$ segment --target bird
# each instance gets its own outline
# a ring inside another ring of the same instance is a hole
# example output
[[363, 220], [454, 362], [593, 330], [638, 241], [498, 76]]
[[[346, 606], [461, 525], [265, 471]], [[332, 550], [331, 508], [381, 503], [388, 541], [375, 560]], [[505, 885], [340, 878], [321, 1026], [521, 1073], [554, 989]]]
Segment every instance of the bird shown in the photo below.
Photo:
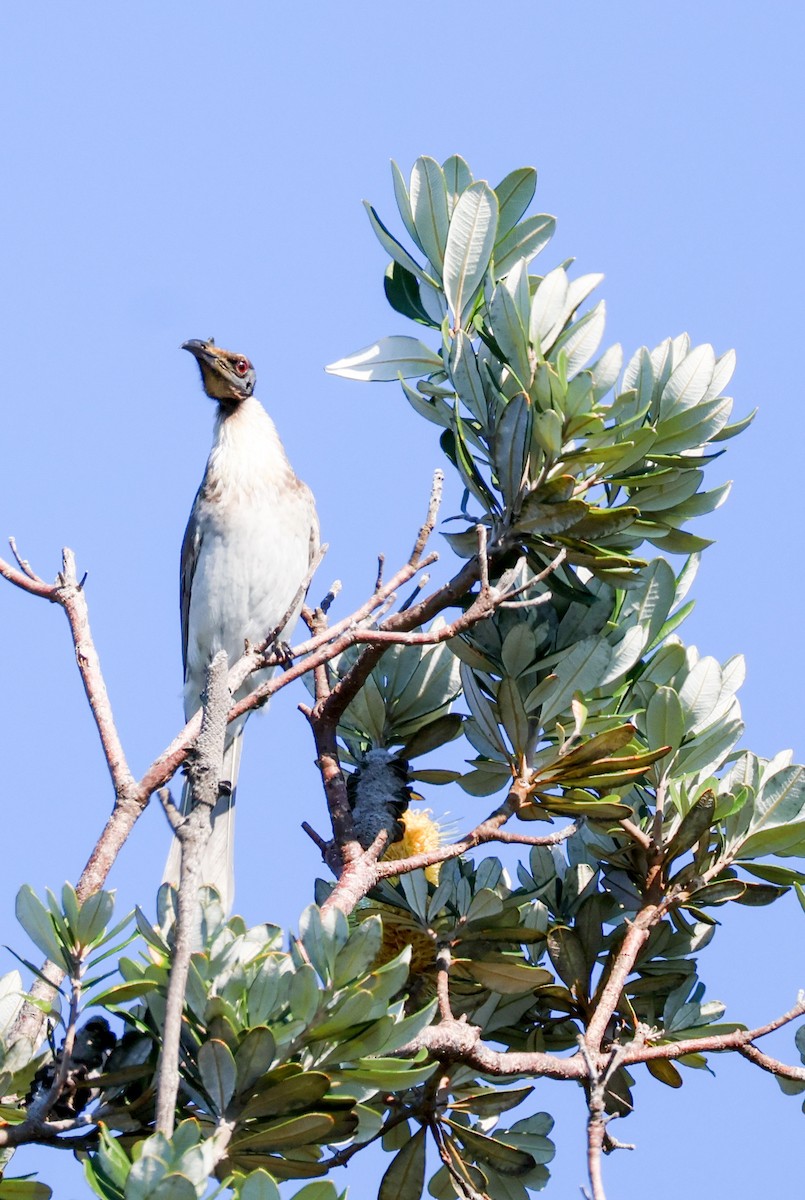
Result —
[[[276, 642], [284, 643], [298, 617], [303, 599], [294, 604], [319, 548], [319, 525], [313, 493], [294, 473], [272, 419], [254, 395], [256, 376], [252, 362], [244, 355], [216, 346], [214, 340], [190, 339], [180, 347], [196, 358], [205, 395], [217, 402], [213, 441], [206, 468], [194, 501], [182, 543], [180, 579], [184, 714], [187, 721], [200, 709], [207, 668], [218, 651], [225, 650], [231, 667], [248, 645], [262, 642], [285, 621]], [[213, 812], [212, 831], [203, 855], [201, 883], [217, 889], [225, 912], [231, 912], [234, 893], [234, 828], [235, 794], [246, 713], [228, 725], [221, 774], [221, 794]], [[180, 860], [179, 840], [174, 836], [163, 879], [178, 885]], [[246, 697], [271, 675], [273, 667], [252, 673], [235, 694], [234, 700]], [[191, 799], [188, 780], [184, 781], [182, 812], [189, 811]]]

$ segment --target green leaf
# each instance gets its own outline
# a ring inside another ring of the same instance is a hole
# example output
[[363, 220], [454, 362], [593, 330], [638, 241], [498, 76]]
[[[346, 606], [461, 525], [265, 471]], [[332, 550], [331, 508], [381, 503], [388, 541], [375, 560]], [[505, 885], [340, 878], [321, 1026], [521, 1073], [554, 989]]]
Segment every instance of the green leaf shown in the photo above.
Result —
[[264, 1124], [257, 1130], [243, 1135], [236, 1134], [231, 1145], [233, 1153], [241, 1153], [245, 1150], [267, 1153], [273, 1150], [283, 1150], [293, 1147], [327, 1142], [336, 1125], [335, 1118], [329, 1114], [312, 1112], [281, 1119]]
[[392, 177], [396, 203], [406, 229], [414, 242], [422, 249], [421, 245], [419, 245], [416, 228], [414, 224], [409, 195], [407, 186], [401, 171], [396, 161], [391, 160]]
[[465, 190], [458, 201], [450, 221], [444, 257], [444, 292], [455, 319], [455, 326], [462, 327], [470, 311], [489, 264], [497, 232], [498, 202], [494, 193], [485, 182], [476, 182]]
[[450, 374], [459, 397], [475, 418], [485, 427], [487, 421], [487, 409], [486, 400], [477, 359], [469, 337], [463, 330], [458, 330], [453, 339], [450, 351]]
[[372, 915], [361, 922], [352, 932], [345, 946], [339, 951], [335, 961], [334, 986], [339, 988], [352, 981], [363, 977], [375, 961], [380, 949], [383, 937], [382, 922], [378, 915]]
[[538, 214], [523, 220], [500, 239], [495, 247], [494, 269], [495, 279], [504, 278], [519, 262], [529, 263], [547, 244], [555, 233], [555, 218], [546, 214]]
[[198, 1053], [198, 1064], [202, 1082], [218, 1114], [223, 1114], [234, 1093], [236, 1084], [237, 1072], [235, 1061], [229, 1048], [224, 1042], [217, 1039], [211, 1039], [202, 1045]]
[[448, 206], [451, 214], [460, 195], [474, 181], [467, 162], [459, 155], [451, 155], [442, 165], [448, 193]]
[[[306, 1185], [298, 1192], [294, 1193], [290, 1200], [339, 1200], [339, 1194], [336, 1188], [330, 1181], [324, 1180], [319, 1180]], [[340, 1194], [342, 1200], [346, 1192]]]
[[262, 1168], [251, 1173], [238, 1187], [236, 1192], [237, 1200], [281, 1200], [279, 1189], [270, 1175]]
[[535, 193], [537, 180], [537, 171], [531, 167], [523, 167], [510, 172], [495, 188], [499, 204], [499, 214], [498, 237], [502, 238], [515, 226], [527, 209]]
[[463, 967], [474, 979], [485, 987], [502, 995], [517, 995], [554, 982], [553, 974], [543, 968], [533, 967], [523, 962], [520, 957], [509, 960], [502, 958], [482, 961], [470, 960], [463, 963]]
[[500, 488], [507, 506], [510, 510], [515, 504], [525, 479], [531, 440], [532, 418], [532, 406], [525, 393], [517, 393], [508, 403], [497, 424], [494, 437], [494, 461]]
[[547, 946], [548, 954], [559, 978], [566, 984], [576, 998], [581, 999], [587, 996], [589, 984], [590, 969], [582, 942], [574, 930], [567, 926], [558, 925], [549, 931], [547, 937]]
[[558, 458], [561, 452], [563, 443], [563, 430], [561, 417], [553, 409], [549, 409], [536, 415], [533, 422], [533, 429], [534, 439], [545, 453], [552, 459]]
[[674, 689], [668, 686], [658, 687], [652, 696], [646, 709], [645, 720], [646, 735], [649, 745], [656, 747], [667, 745], [676, 750], [682, 742], [685, 731], [685, 717], [679, 697]]
[[703, 344], [691, 351], [674, 370], [662, 391], [660, 402], [660, 420], [664, 421], [699, 404], [705, 397], [713, 377], [715, 366], [715, 355], [711, 345]]
[[445, 1123], [453, 1130], [455, 1135], [476, 1160], [487, 1162], [506, 1175], [521, 1175], [532, 1169], [536, 1164], [530, 1153], [512, 1147], [495, 1137], [489, 1137], [446, 1118]]
[[507, 1090], [500, 1090], [496, 1088], [481, 1089], [468, 1095], [462, 1095], [453, 1101], [451, 1107], [453, 1111], [468, 1112], [482, 1117], [496, 1116], [524, 1102], [535, 1089], [530, 1086]]
[[384, 338], [347, 357], [338, 360], [324, 368], [327, 372], [344, 378], [362, 381], [393, 381], [399, 378], [419, 378], [443, 370], [442, 357], [418, 339], [407, 336], [393, 336]]
[[749, 885], [743, 881], [736, 879], [727, 879], [708, 884], [692, 893], [690, 897], [690, 903], [698, 907], [705, 907], [711, 905], [719, 905], [736, 900], [742, 896]]
[[234, 1058], [236, 1069], [237, 1092], [241, 1094], [249, 1089], [263, 1076], [268, 1072], [276, 1054], [276, 1042], [270, 1030], [263, 1026], [250, 1029], [236, 1051]]
[[383, 1058], [366, 1058], [358, 1060], [357, 1065], [333, 1073], [334, 1077], [342, 1082], [347, 1094], [352, 1086], [373, 1088], [377, 1091], [394, 1091], [417, 1086], [431, 1077], [439, 1065], [431, 1062], [421, 1065], [408, 1065], [411, 1060], [399, 1062], [395, 1059]]
[[148, 1200], [197, 1200], [198, 1194], [195, 1186], [187, 1176], [172, 1171], [162, 1179], [153, 1190], [148, 1192]]
[[375, 234], [383, 247], [392, 258], [418, 278], [428, 280], [438, 287], [437, 281], [432, 279], [391, 234], [382, 222], [373, 206], [364, 200], [365, 207]]
[[511, 742], [515, 754], [518, 758], [527, 752], [530, 732], [529, 720], [521, 697], [516, 682], [507, 676], [502, 679], [498, 687], [497, 706], [501, 721]]
[[655, 1059], [646, 1061], [646, 1066], [649, 1072], [652, 1076], [668, 1086], [675, 1088], [681, 1087], [683, 1082], [682, 1078], [678, 1070], [671, 1061], [661, 1059]]
[[501, 284], [496, 287], [488, 304], [488, 316], [494, 337], [507, 363], [520, 383], [524, 388], [528, 386], [531, 378], [531, 371], [526, 333], [521, 321], [515, 299], [505, 284]]
[[695, 846], [710, 827], [713, 821], [716, 803], [716, 797], [712, 790], [707, 788], [685, 815], [669, 843], [664, 856], [666, 866], [678, 857]]
[[378, 1193], [378, 1200], [420, 1200], [424, 1186], [425, 1170], [425, 1145], [426, 1131], [425, 1127], [420, 1127], [411, 1139], [397, 1154], [383, 1176]]
[[0, 1187], [0, 1200], [50, 1200], [53, 1194], [52, 1189], [44, 1183], [28, 1178], [13, 1178], [3, 1177]]
[[245, 1121], [257, 1118], [266, 1118], [286, 1114], [316, 1105], [326, 1094], [331, 1086], [329, 1076], [321, 1072], [304, 1072], [299, 1070], [295, 1073], [267, 1088], [247, 1103], [240, 1117]]
[[15, 909], [17, 919], [36, 946], [49, 960], [69, 970], [69, 964], [55, 933], [53, 920], [49, 911], [33, 890], [30, 885], [24, 884], [17, 893]]
[[449, 226], [448, 199], [445, 177], [441, 167], [435, 160], [427, 156], [416, 159], [411, 175], [409, 191], [411, 211], [418, 241], [431, 264], [441, 273], [444, 263], [444, 256]]
[[415, 321], [433, 327], [438, 327], [421, 303], [419, 286], [415, 276], [393, 260], [387, 268], [384, 277], [384, 289], [387, 300], [394, 310]]
[[98, 891], [86, 899], [81, 906], [75, 931], [78, 942], [81, 946], [89, 946], [96, 942], [104, 932], [113, 914], [115, 901], [114, 892]]

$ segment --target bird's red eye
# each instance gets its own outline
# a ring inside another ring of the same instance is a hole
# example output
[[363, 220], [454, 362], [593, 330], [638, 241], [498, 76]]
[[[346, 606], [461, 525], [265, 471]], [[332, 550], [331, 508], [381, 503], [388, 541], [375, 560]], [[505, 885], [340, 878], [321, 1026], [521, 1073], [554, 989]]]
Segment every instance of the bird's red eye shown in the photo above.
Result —
[[235, 368], [238, 375], [243, 376], [247, 373], [249, 366], [248, 362], [242, 358], [235, 363]]

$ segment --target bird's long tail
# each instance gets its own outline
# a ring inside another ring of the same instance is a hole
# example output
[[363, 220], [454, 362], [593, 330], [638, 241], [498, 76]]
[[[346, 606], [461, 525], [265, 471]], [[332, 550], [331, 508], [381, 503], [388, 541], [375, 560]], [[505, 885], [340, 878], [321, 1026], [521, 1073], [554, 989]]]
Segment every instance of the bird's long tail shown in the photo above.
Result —
[[[229, 785], [229, 793], [221, 796], [213, 809], [212, 830], [202, 856], [201, 883], [214, 887], [220, 895], [224, 911], [231, 914], [234, 897], [234, 834], [236, 787], [242, 749], [243, 725], [235, 730], [225, 746], [222, 763], [221, 780]], [[178, 888], [180, 876], [180, 840], [174, 836], [163, 876], [163, 882], [169, 882]], [[189, 780], [185, 778], [180, 811], [185, 814], [190, 811], [191, 793]]]

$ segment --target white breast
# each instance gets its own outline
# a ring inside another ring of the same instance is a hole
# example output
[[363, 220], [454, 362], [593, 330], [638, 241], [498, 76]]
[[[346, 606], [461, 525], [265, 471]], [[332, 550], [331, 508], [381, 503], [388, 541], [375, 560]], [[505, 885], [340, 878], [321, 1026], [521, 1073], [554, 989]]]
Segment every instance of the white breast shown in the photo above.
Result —
[[[308, 570], [312, 527], [316, 518], [310, 491], [294, 476], [273, 424], [258, 400], [246, 400], [235, 412], [220, 418], [196, 509], [202, 541], [193, 577], [188, 622], [188, 637], [184, 708], [188, 716], [198, 707], [206, 669], [212, 657], [223, 648], [232, 664], [243, 652], [246, 641], [254, 644], [264, 640], [286, 615]], [[252, 676], [242, 691], [246, 694], [261, 681]], [[293, 613], [289, 625], [295, 622], [299, 613]]]

